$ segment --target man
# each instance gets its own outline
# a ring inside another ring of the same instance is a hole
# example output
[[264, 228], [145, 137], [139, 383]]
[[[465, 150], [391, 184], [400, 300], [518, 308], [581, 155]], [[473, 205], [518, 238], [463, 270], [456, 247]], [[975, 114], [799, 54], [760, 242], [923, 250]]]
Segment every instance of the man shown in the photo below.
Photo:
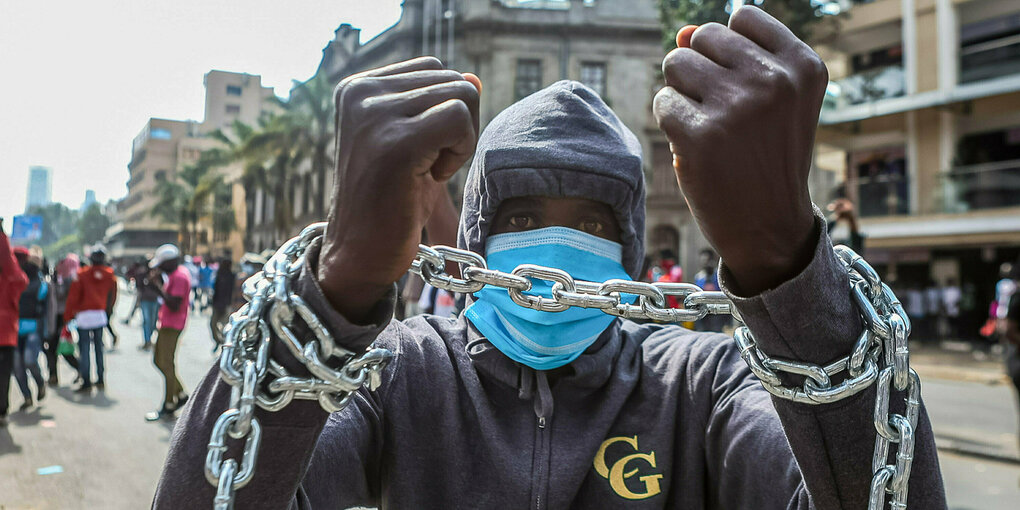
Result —
[[3, 218], [0, 218], [0, 428], [7, 426], [8, 420], [9, 396], [10, 380], [14, 370], [14, 362], [18, 343], [19, 303], [21, 294], [28, 284], [28, 278], [19, 266], [11, 247], [10, 242], [3, 228]]
[[59, 353], [59, 347], [65, 332], [66, 324], [64, 320], [67, 300], [72, 282], [76, 277], [79, 270], [79, 257], [74, 253], [68, 255], [56, 265], [52, 279], [52, 292], [55, 303], [55, 324], [49, 335], [46, 351], [49, 373], [48, 385], [55, 387], [59, 385], [58, 356], [62, 358], [74, 369], [75, 373], [80, 373], [80, 366], [72, 348], [70, 352]]
[[80, 269], [75, 280], [71, 284], [65, 308], [65, 323], [75, 319], [79, 338], [79, 348], [80, 352], [79, 369], [82, 385], [75, 391], [79, 393], [90, 393], [93, 386], [91, 375], [91, 352], [95, 351], [96, 379], [95, 387], [100, 391], [105, 391], [103, 330], [109, 325], [109, 314], [116, 299], [118, 290], [115, 276], [112, 268], [106, 265], [106, 252], [102, 246], [95, 246], [89, 256], [90, 264]]
[[200, 312], [204, 312], [210, 305], [213, 293], [213, 286], [217, 268], [211, 261], [204, 258], [196, 258], [199, 265], [199, 277], [198, 282], [199, 296], [197, 299], [199, 303], [199, 308]]
[[213, 281], [212, 288], [212, 315], [210, 319], [210, 325], [212, 336], [214, 341], [213, 352], [223, 343], [223, 329], [234, 302], [234, 291], [236, 284], [236, 277], [232, 270], [232, 262], [229, 257], [223, 257], [220, 261], [214, 278], [209, 278]]
[[32, 407], [34, 402], [29, 381], [29, 375], [35, 383], [37, 392], [35, 400], [42, 401], [46, 394], [46, 386], [39, 364], [39, 357], [42, 350], [42, 340], [53, 327], [52, 316], [55, 305], [49, 284], [45, 281], [41, 269], [43, 263], [42, 250], [38, 246], [28, 250], [15, 250], [15, 254], [21, 268], [30, 282], [21, 295], [19, 301], [18, 345], [15, 360], [14, 374], [24, 400], [20, 410], [26, 410]]
[[[478, 92], [469, 80], [423, 57], [350, 77], [337, 88], [337, 183], [325, 234], [312, 242], [291, 285], [340, 345], [358, 353], [371, 343], [395, 352], [376, 391], [359, 390], [346, 408], [330, 416], [314, 402], [295, 401], [274, 414], [258, 409], [262, 444], [253, 480], [235, 494], [239, 508], [645, 508], [865, 508], [868, 501], [874, 441], [873, 390], [837, 404], [817, 407], [770, 399], [742, 362], [737, 347], [728, 337], [655, 324], [643, 325], [575, 307], [561, 314], [515, 307], [505, 291], [490, 287], [477, 292], [465, 313], [456, 318], [422, 316], [391, 322], [394, 286], [416, 255], [418, 240], [444, 182], [474, 154], [465, 189], [458, 245], [486, 256], [488, 267], [505, 271], [526, 262], [557, 266], [579, 279], [636, 278], [643, 262], [644, 182], [639, 142], [594, 92], [579, 83], [563, 81], [527, 97], [496, 116], [477, 139]], [[663, 61], [667, 87], [656, 96], [655, 114], [674, 147], [679, 180], [703, 232], [725, 260], [719, 277], [765, 353], [822, 364], [847, 355], [861, 332], [860, 316], [850, 299], [847, 273], [835, 256], [807, 193], [812, 138], [827, 80], [821, 60], [779, 23], [756, 8], [743, 7], [730, 18], [730, 27], [713, 24], [680, 32], [680, 46]], [[231, 390], [214, 367], [202, 383], [176, 427], [154, 508], [206, 506], [215, 494], [203, 470], [213, 425], [228, 406]], [[929, 421], [922, 412], [917, 428], [909, 495], [913, 508], [946, 508]], [[303, 368], [278, 343], [272, 358], [294, 372]]]
[[[186, 324], [189, 310], [189, 299], [192, 288], [190, 272], [180, 264], [180, 253], [177, 247], [171, 244], [166, 244], [159, 247], [149, 265], [153, 272], [149, 278], [163, 301], [159, 309], [158, 322], [158, 330], [154, 353], [154, 363], [163, 376], [165, 383], [165, 391], [162, 406], [157, 410], [146, 414], [146, 421], [155, 421], [170, 416], [187, 401], [188, 396], [177, 376], [175, 356], [180, 335]], [[165, 281], [160, 277], [160, 273], [165, 276]]]
[[200, 302], [199, 296], [200, 290], [199, 286], [200, 280], [200, 272], [194, 256], [186, 255], [183, 260], [183, 264], [181, 264], [188, 273], [190, 280], [191, 290], [190, 307], [193, 310], [197, 308]]
[[157, 325], [157, 316], [160, 305], [159, 301], [160, 294], [157, 288], [157, 283], [152, 277], [149, 261], [146, 261], [135, 277], [135, 281], [138, 305], [142, 313], [142, 327], [143, 341], [139, 349], [145, 351], [152, 349], [152, 341]]
[[[1014, 385], [1016, 396], [1020, 396], [1020, 294], [1013, 292], [1009, 298], [1008, 303], [1005, 307], [1005, 312], [1001, 314], [1002, 322], [1002, 340], [1006, 347], [1006, 371]], [[1016, 266], [1010, 267], [1010, 272], [1008, 276], [1016, 286], [1020, 281], [1020, 263]], [[1020, 397], [1016, 402], [1020, 403]]]

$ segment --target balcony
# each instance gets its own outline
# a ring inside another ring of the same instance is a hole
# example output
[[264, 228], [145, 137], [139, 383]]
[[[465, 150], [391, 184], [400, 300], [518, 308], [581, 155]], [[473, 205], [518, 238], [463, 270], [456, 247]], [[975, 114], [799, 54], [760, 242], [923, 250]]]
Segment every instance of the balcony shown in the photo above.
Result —
[[831, 111], [845, 108], [851, 106], [869, 103], [884, 99], [904, 96], [906, 91], [903, 65], [895, 64], [872, 69], [830, 82], [827, 88], [823, 105], [823, 110]]
[[975, 210], [1001, 208], [1020, 206], [1020, 159], [1009, 160], [954, 167], [940, 175], [941, 194], [938, 198], [941, 212], [957, 213]]

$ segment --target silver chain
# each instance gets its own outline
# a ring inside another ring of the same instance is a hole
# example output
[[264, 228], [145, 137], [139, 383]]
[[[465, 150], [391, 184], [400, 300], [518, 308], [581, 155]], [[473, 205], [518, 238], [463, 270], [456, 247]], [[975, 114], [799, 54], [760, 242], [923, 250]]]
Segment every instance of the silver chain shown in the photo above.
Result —
[[[329, 413], [343, 408], [357, 389], [366, 384], [371, 390], [379, 385], [379, 373], [393, 355], [384, 349], [371, 349], [356, 357], [336, 344], [323, 325], [297, 295], [288, 290], [288, 280], [299, 272], [307, 245], [324, 231], [324, 223], [310, 225], [297, 237], [285, 243], [261, 271], [243, 284], [248, 303], [231, 316], [220, 361], [221, 377], [234, 387], [230, 407], [215, 424], [206, 463], [206, 476], [217, 488], [216, 509], [232, 508], [234, 490], [243, 487], [252, 478], [261, 430], [253, 414], [255, 404], [271, 412], [284, 408], [293, 398], [316, 399]], [[878, 381], [873, 421], [877, 432], [873, 458], [869, 510], [884, 509], [887, 495], [891, 496], [889, 508], [905, 509], [920, 401], [920, 379], [909, 366], [908, 338], [911, 324], [898, 299], [867, 262], [844, 245], [834, 249], [849, 274], [851, 294], [866, 327], [847, 356], [824, 366], [767, 356], [759, 349], [750, 330], [741, 324], [733, 334], [742, 357], [767, 391], [780, 398], [813, 405], [835, 402], [859, 393]], [[505, 289], [516, 304], [541, 311], [558, 312], [572, 307], [595, 308], [613, 316], [673, 323], [695, 321], [711, 314], [729, 314], [743, 322], [738, 312], [724, 292], [704, 290], [694, 284], [619, 280], [596, 282], [576, 280], [560, 269], [522, 263], [510, 273], [489, 269], [482, 255], [446, 246], [421, 246], [409, 270], [434, 287], [458, 293], [475, 293], [487, 285]], [[270, 326], [294, 357], [303, 362], [314, 377], [294, 377], [268, 356]], [[246, 439], [240, 464], [233, 459], [223, 460], [227, 435], [236, 440]], [[316, 338], [303, 344], [291, 329], [296, 313]], [[906, 416], [889, 411], [894, 391], [905, 394]], [[536, 280], [552, 283], [550, 297], [527, 294]], [[448, 261], [461, 264], [461, 278], [454, 277], [446, 271]], [[786, 385], [780, 373], [804, 378], [800, 385]], [[323, 360], [346, 359], [340, 370], [331, 369]], [[678, 297], [684, 308], [669, 308], [667, 297]], [[275, 378], [259, 391], [267, 370]]]
[[[271, 411], [282, 409], [294, 399], [317, 400], [323, 409], [331, 413], [342, 409], [362, 385], [374, 390], [380, 384], [380, 373], [392, 357], [392, 352], [373, 347], [357, 355], [337, 345], [330, 334], [305, 302], [290, 289], [291, 282], [301, 270], [304, 253], [311, 242], [323, 232], [325, 223], [317, 223], [309, 226], [298, 236], [285, 243], [259, 272], [244, 282], [242, 290], [247, 303], [232, 315], [224, 330], [225, 338], [219, 361], [220, 377], [232, 387], [230, 406], [218, 419], [213, 427], [205, 464], [206, 479], [218, 488], [213, 505], [218, 510], [232, 509], [236, 490], [248, 484], [253, 477], [261, 436], [261, 426], [255, 415], [255, 406]], [[312, 377], [294, 376], [270, 356], [270, 328], [296, 359], [305, 365]], [[229, 440], [244, 441], [240, 459], [224, 459]], [[294, 330], [295, 317], [300, 319], [315, 338], [301, 342]], [[333, 369], [325, 360], [340, 360], [340, 369]], [[265, 384], [267, 372], [274, 377]]]

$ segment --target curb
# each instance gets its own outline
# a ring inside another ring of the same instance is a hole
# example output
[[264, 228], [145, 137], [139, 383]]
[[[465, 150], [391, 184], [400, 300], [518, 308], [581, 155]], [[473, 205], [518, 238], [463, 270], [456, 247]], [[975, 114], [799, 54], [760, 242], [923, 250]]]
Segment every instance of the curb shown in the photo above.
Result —
[[979, 458], [998, 462], [1007, 463], [1020, 466], [1020, 457], [1004, 452], [1000, 449], [990, 445], [982, 445], [969, 441], [938, 434], [935, 434], [936, 447], [938, 451], [945, 451], [965, 456]]

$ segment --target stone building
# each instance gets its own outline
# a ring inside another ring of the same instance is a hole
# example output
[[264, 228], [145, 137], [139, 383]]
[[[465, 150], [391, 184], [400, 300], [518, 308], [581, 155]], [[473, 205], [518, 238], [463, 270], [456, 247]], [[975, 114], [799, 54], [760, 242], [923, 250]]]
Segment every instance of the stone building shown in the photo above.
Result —
[[[550, 0], [528, 1], [502, 0], [404, 0], [401, 19], [389, 29], [361, 45], [359, 29], [343, 23], [323, 51], [318, 73], [325, 73], [334, 83], [356, 72], [426, 54], [438, 56], [448, 67], [480, 76], [484, 84], [480, 107], [481, 127], [514, 101], [561, 79], [579, 80], [598, 92], [639, 139], [643, 147], [648, 194], [647, 244], [649, 256], [665, 250], [679, 256], [690, 276], [696, 269], [698, 250], [707, 245], [696, 226], [677, 187], [667, 143], [657, 127], [651, 109], [652, 98], [661, 85], [661, 61], [664, 54], [657, 7], [654, 0]], [[296, 196], [302, 196], [301, 187], [317, 187], [316, 178], [298, 177]], [[459, 173], [452, 185], [459, 191], [465, 172]], [[306, 216], [299, 218], [298, 226], [316, 219]], [[270, 248], [272, 243], [256, 243], [254, 249]], [[332, 174], [322, 184], [331, 189]]]

